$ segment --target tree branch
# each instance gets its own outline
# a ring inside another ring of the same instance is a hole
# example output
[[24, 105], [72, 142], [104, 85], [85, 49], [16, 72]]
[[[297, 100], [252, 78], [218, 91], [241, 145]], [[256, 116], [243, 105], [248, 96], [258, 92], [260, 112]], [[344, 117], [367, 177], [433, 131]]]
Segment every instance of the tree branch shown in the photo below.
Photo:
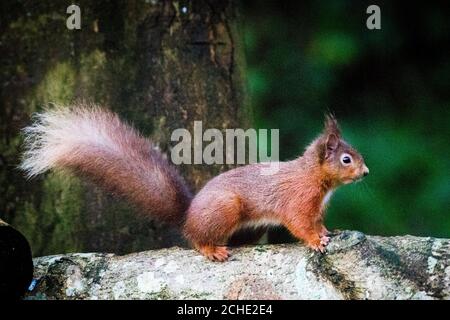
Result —
[[450, 299], [450, 240], [409, 236], [389, 237], [367, 236], [357, 231], [343, 231], [333, 235], [326, 254], [311, 251], [300, 244], [270, 245], [234, 248], [231, 260], [225, 263], [211, 263], [194, 251], [175, 247], [167, 249], [142, 252], [121, 256], [97, 253], [71, 254], [35, 258], [35, 276], [42, 280], [28, 299]]

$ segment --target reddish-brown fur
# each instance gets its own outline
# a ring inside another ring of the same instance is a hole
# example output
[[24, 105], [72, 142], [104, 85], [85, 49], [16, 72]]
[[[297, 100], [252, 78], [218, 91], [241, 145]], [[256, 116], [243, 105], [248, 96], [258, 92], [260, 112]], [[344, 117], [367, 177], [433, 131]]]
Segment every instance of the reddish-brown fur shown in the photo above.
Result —
[[183, 179], [149, 140], [141, 136], [136, 130], [122, 122], [116, 114], [101, 108], [89, 105], [79, 105], [45, 112], [37, 116], [34, 125], [25, 129], [27, 150], [24, 155], [23, 167], [31, 176], [41, 172], [40, 162], [48, 162], [47, 168], [68, 169], [92, 180], [105, 189], [113, 193], [124, 197], [147, 213], [155, 214], [160, 220], [173, 224], [182, 225], [184, 221], [183, 213], [189, 206], [192, 196]]
[[[223, 173], [209, 181], [193, 199], [183, 179], [153, 146], [150, 141], [140, 136], [135, 130], [121, 122], [116, 115], [103, 109], [80, 106], [63, 115], [65, 120], [80, 121], [87, 118], [90, 126], [96, 126], [97, 131], [107, 135], [104, 144], [95, 139], [72, 139], [68, 148], [58, 153], [48, 153], [56, 160], [46, 167], [67, 168], [92, 179], [109, 191], [122, 195], [148, 212], [167, 222], [182, 225], [184, 234], [197, 250], [211, 260], [224, 261], [230, 256], [225, 244], [230, 236], [242, 227], [261, 222], [285, 225], [295, 237], [304, 240], [309, 247], [323, 252], [329, 240], [323, 221], [325, 206], [323, 202], [326, 194], [340, 185], [361, 178], [368, 170], [362, 157], [341, 138], [336, 120], [332, 117], [327, 117], [324, 131], [306, 150], [302, 156], [292, 161], [280, 162], [279, 171], [272, 175], [261, 175], [262, 164], [254, 164], [241, 167]], [[46, 162], [45, 146], [50, 145], [59, 151], [57, 143], [33, 144], [33, 140], [45, 140], [51, 125], [38, 123], [28, 131], [35, 132], [27, 140], [29, 157], [25, 154], [25, 168], [33, 174], [40, 173], [39, 161]], [[345, 152], [353, 157], [353, 164], [345, 167], [339, 158]], [[87, 134], [80, 131], [79, 135]], [[35, 147], [40, 144], [41, 149]]]
[[[269, 220], [284, 225], [296, 237], [305, 241], [308, 246], [316, 250], [323, 251], [329, 240], [327, 236], [328, 231], [323, 224], [323, 218], [325, 207], [323, 201], [326, 194], [340, 185], [361, 178], [368, 170], [361, 156], [344, 141], [340, 137], [340, 132], [334, 118], [328, 116], [324, 133], [307, 148], [304, 155], [292, 161], [280, 163], [280, 171], [273, 175], [261, 175], [262, 164], [254, 164], [241, 167], [225, 172], [209, 181], [193, 200], [188, 210], [184, 230], [186, 236], [205, 256], [211, 256], [211, 246], [218, 246], [223, 255], [222, 247], [233, 232], [243, 226], [253, 222]], [[339, 155], [344, 152], [350, 154], [355, 162], [352, 166], [344, 168], [337, 163]]]

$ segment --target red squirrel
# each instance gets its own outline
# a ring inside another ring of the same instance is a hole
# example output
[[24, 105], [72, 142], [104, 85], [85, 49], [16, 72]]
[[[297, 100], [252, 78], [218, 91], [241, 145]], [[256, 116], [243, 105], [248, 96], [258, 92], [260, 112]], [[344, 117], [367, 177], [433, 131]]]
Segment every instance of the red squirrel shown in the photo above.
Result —
[[77, 105], [69, 107], [59, 107], [36, 115], [34, 123], [25, 129], [25, 151], [21, 167], [31, 177], [52, 169], [67, 169], [92, 180], [105, 189], [126, 198], [132, 203], [138, 205], [143, 211], [161, 220], [181, 227], [185, 236], [198, 251], [209, 259], [215, 261], [226, 261], [230, 254], [226, 246], [227, 239], [237, 230], [243, 227], [262, 225], [283, 225], [297, 238], [303, 240], [308, 247], [323, 253], [330, 239], [327, 230], [323, 224], [325, 208], [332, 193], [338, 186], [356, 181], [367, 175], [369, 171], [362, 156], [341, 138], [341, 132], [334, 116], [326, 114], [324, 130], [306, 149], [303, 155], [294, 160], [279, 163], [279, 170], [271, 175], [261, 175], [261, 164], [250, 164], [227, 171], [213, 178], [194, 197], [181, 176], [156, 148], [152, 142], [141, 135], [132, 127], [122, 122], [116, 114], [97, 106], [85, 105]]

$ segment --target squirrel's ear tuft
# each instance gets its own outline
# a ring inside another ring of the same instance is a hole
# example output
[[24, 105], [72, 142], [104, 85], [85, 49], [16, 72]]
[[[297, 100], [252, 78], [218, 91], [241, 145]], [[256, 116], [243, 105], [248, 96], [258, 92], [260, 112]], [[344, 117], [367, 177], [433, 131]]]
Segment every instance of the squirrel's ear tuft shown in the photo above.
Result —
[[329, 113], [325, 115], [324, 130], [324, 131], [326, 135], [333, 134], [339, 139], [341, 137], [341, 133], [336, 119], [334, 115], [331, 113]]

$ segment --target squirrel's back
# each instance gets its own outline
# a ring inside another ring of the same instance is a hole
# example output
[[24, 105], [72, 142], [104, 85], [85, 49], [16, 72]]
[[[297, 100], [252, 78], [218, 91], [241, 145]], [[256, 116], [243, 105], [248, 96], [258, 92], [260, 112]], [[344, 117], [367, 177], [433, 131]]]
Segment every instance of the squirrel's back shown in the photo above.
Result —
[[77, 105], [68, 107], [57, 107], [35, 115], [33, 124], [24, 129], [25, 137], [25, 151], [21, 168], [27, 172], [29, 177], [37, 175], [51, 169], [68, 169], [80, 175], [86, 176], [105, 189], [126, 198], [132, 203], [137, 205], [147, 213], [155, 214], [160, 220], [180, 225], [184, 220], [184, 215], [190, 203], [192, 196], [184, 180], [148, 139], [141, 136], [135, 129], [121, 121], [117, 115], [100, 107], [91, 105]]

